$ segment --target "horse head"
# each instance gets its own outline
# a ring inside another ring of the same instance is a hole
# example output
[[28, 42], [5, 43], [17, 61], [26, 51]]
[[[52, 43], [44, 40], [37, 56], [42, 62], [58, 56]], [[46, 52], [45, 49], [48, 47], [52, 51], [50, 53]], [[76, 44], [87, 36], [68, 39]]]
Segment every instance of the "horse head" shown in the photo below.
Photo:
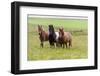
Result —
[[51, 25], [53, 24], [49, 25], [49, 34], [53, 34], [55, 32], [54, 29], [53, 25]]
[[63, 28], [59, 28], [59, 37], [62, 37], [64, 34], [64, 29]]
[[38, 25], [38, 30], [39, 36], [43, 30], [42, 25]]

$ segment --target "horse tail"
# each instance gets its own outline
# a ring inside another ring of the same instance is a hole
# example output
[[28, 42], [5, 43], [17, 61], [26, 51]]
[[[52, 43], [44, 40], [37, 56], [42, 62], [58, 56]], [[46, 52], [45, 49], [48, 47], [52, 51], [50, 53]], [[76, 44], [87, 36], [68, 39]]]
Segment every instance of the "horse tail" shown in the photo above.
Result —
[[72, 38], [69, 42], [69, 46], [73, 47], [72, 46]]
[[70, 32], [70, 42], [69, 43], [72, 48], [72, 34]]

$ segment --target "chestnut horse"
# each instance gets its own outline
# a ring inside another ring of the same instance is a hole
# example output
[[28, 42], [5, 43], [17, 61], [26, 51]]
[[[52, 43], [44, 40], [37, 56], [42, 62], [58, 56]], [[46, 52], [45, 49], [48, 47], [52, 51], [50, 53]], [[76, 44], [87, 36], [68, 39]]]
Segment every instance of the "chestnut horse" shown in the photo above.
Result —
[[62, 45], [60, 46], [64, 48], [65, 44], [67, 49], [67, 44], [69, 44], [69, 49], [72, 45], [72, 36], [70, 32], [64, 32], [64, 29], [63, 28], [59, 28], [59, 43]]
[[42, 25], [38, 25], [38, 28], [39, 38], [41, 42], [40, 45], [41, 47], [45, 46], [43, 45], [44, 41], [48, 41], [49, 34], [47, 33], [49, 32], [44, 31], [42, 27]]

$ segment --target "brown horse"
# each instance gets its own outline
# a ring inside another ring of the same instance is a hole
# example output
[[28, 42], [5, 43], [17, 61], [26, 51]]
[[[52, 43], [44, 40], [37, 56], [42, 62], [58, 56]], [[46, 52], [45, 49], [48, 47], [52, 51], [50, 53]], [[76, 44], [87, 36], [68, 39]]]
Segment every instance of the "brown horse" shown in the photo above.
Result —
[[69, 42], [69, 49], [72, 45], [72, 36], [70, 32], [64, 32], [63, 28], [59, 28], [59, 44], [60, 42], [62, 48], [62, 45], [64, 49], [65, 44], [67, 49], [67, 45]]
[[42, 25], [38, 25], [38, 28], [39, 38], [41, 42], [40, 45], [41, 47], [45, 46], [43, 45], [44, 41], [48, 41], [49, 34], [47, 33], [49, 32], [45, 32], [42, 27]]

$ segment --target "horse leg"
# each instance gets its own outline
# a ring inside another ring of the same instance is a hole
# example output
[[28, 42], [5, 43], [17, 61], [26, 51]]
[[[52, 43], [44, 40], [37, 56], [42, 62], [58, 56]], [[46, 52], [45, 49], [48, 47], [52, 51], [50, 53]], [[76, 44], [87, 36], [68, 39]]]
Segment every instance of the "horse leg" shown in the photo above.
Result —
[[49, 44], [50, 42], [50, 48], [52, 48], [53, 44], [54, 46], [53, 42], [50, 41]]
[[55, 47], [55, 43], [53, 42], [52, 41], [52, 46]]
[[51, 49], [52, 45], [50, 42], [50, 47]]
[[66, 45], [66, 49], [67, 47], [67, 42], [65, 43]]
[[62, 44], [64, 49], [65, 46], [64, 43]]
[[55, 41], [54, 47], [55, 45], [55, 49], [57, 47], [57, 43]]
[[69, 47], [72, 47], [72, 41], [70, 39], [69, 43]]
[[60, 47], [62, 47], [62, 43], [60, 43]]
[[55, 43], [56, 45], [57, 48], [59, 46], [58, 43], [58, 42]]
[[50, 47], [51, 49], [51, 44], [50, 37], [48, 34], [48, 39]]
[[40, 44], [43, 49], [43, 42], [40, 43], [42, 44]]

